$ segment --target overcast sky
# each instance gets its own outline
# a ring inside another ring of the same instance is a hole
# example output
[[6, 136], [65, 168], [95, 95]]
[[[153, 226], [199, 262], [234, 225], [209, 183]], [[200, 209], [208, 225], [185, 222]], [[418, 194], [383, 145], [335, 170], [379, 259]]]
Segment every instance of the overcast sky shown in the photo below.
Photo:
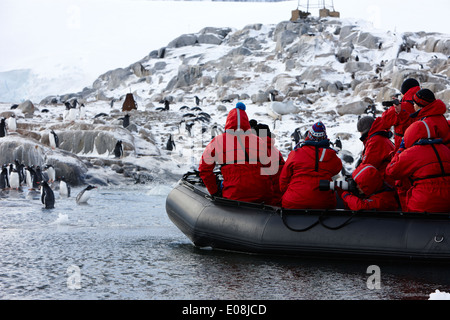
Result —
[[[126, 66], [144, 57], [151, 51], [166, 45], [180, 34], [198, 32], [204, 27], [211, 26], [241, 28], [252, 23], [274, 24], [290, 19], [292, 10], [296, 9], [298, 5], [306, 5], [307, 1], [292, 1], [265, 3], [255, 2], [228, 2], [121, 0], [0, 0], [0, 71], [25, 68], [44, 68], [50, 72], [59, 72], [58, 68], [67, 63], [96, 75], [114, 68]], [[334, 0], [335, 9], [341, 13], [341, 18], [363, 19], [372, 23], [375, 28], [400, 32], [409, 31], [433, 31], [450, 34], [450, 0], [445, 0]], [[313, 9], [312, 15], [317, 17], [317, 10]], [[320, 2], [310, 0], [311, 5]]]

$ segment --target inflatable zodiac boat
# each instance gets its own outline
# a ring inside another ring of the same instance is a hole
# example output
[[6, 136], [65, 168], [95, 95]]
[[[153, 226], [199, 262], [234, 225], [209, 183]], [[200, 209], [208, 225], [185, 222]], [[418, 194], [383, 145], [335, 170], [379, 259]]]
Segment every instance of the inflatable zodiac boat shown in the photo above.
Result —
[[171, 220], [196, 246], [201, 247], [258, 254], [271, 254], [289, 256], [316, 256], [365, 259], [382, 258], [397, 260], [420, 260], [450, 263], [450, 212], [441, 214], [362, 211], [355, 212], [342, 209], [330, 210], [289, 210], [260, 204], [248, 203], [213, 197], [207, 191], [196, 172], [186, 174], [166, 198], [166, 211]]

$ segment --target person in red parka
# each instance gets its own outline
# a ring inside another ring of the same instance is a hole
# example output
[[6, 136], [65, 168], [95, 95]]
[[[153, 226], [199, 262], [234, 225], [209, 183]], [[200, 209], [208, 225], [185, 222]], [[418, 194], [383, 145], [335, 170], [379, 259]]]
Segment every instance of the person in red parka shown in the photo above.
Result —
[[377, 168], [385, 182], [392, 186], [394, 185], [394, 180], [385, 178], [385, 169], [392, 158], [394, 149], [394, 145], [390, 139], [392, 136], [392, 132], [383, 128], [383, 121], [380, 117], [374, 118], [370, 116], [367, 116], [360, 119], [357, 124], [357, 130], [362, 134], [360, 139], [364, 145], [364, 149], [361, 157], [361, 161], [357, 167], [360, 165], [370, 164]]
[[336, 208], [337, 203], [334, 191], [320, 191], [319, 186], [321, 180], [325, 180], [332, 181], [332, 177], [338, 174], [342, 169], [342, 163], [335, 150], [330, 148], [330, 143], [326, 134], [326, 128], [322, 122], [316, 122], [309, 131], [304, 142], [299, 144], [289, 155], [280, 175], [280, 188], [283, 193], [282, 200], [282, 207], [289, 209], [332, 209]]
[[406, 129], [415, 121], [409, 116], [415, 112], [412, 99], [414, 95], [421, 89], [418, 81], [412, 78], [408, 78], [403, 82], [400, 90], [402, 95], [400, 104], [391, 107], [383, 113], [381, 117], [382, 121], [381, 127], [386, 130], [390, 130], [394, 126], [394, 136], [395, 152], [397, 151], [402, 141]]
[[[403, 139], [405, 132], [411, 124], [415, 122], [415, 118], [411, 117], [416, 111], [414, 107], [413, 97], [417, 92], [421, 90], [419, 82], [415, 79], [409, 78], [403, 82], [400, 90], [402, 95], [401, 103], [393, 106], [383, 113], [381, 117], [381, 128], [389, 130], [394, 126], [394, 143], [395, 147], [392, 153], [392, 157], [399, 148]], [[390, 178], [389, 183], [395, 185], [399, 199], [402, 208], [406, 208], [406, 195], [411, 186], [410, 180], [406, 179], [393, 181]]]
[[274, 143], [274, 139], [268, 125], [260, 123], [257, 123], [254, 128], [254, 129], [259, 137], [267, 140], [267, 145], [274, 157], [278, 156], [278, 166], [272, 166], [268, 168], [263, 168], [264, 172], [269, 175], [272, 182], [273, 199], [270, 204], [274, 206], [281, 206], [282, 193], [280, 189], [279, 178], [283, 167], [285, 163], [285, 161], [280, 151], [275, 147]]
[[[212, 195], [240, 201], [260, 203], [270, 203], [272, 200], [272, 184], [269, 176], [265, 174], [262, 169], [265, 166], [278, 165], [270, 160], [271, 151], [267, 146], [264, 141], [251, 132], [250, 125], [244, 104], [240, 102], [229, 112], [225, 126], [225, 132], [212, 140], [204, 150], [199, 166], [199, 174], [203, 181], [209, 193]], [[217, 178], [214, 172], [216, 165], [221, 166], [221, 171], [223, 178], [223, 183], [218, 183]]]
[[412, 187], [407, 191], [406, 207], [402, 210], [410, 212], [450, 212], [450, 149], [444, 144], [442, 139], [436, 137], [436, 131], [432, 129], [425, 119], [414, 123], [408, 128], [405, 134], [403, 143], [386, 169], [386, 173], [390, 176], [396, 179], [402, 179], [409, 178], [412, 182]]
[[380, 211], [395, 211], [399, 209], [399, 203], [397, 200], [397, 193], [393, 188], [385, 184], [379, 171], [372, 165], [367, 164], [359, 166], [353, 173], [352, 178], [356, 183], [360, 194], [356, 195], [348, 191], [339, 191], [340, 195], [348, 209], [355, 211], [362, 210], [370, 210], [374, 209]]
[[416, 121], [419, 120], [425, 121], [431, 131], [431, 135], [437, 138], [441, 138], [446, 145], [450, 148], [450, 131], [449, 122], [444, 115], [448, 109], [442, 100], [436, 99], [434, 93], [428, 89], [422, 89], [413, 96], [414, 108], [416, 112], [410, 116]]

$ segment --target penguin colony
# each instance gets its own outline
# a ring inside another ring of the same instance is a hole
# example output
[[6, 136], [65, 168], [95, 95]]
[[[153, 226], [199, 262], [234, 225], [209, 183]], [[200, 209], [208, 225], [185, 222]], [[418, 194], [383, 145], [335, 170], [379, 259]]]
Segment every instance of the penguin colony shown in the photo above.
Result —
[[[55, 196], [52, 188], [59, 186], [59, 194], [61, 198], [68, 198], [71, 194], [71, 188], [63, 176], [56, 178], [55, 169], [51, 164], [46, 164], [43, 169], [39, 166], [26, 166], [17, 160], [13, 163], [5, 164], [2, 165], [0, 175], [0, 197], [6, 197], [12, 189], [22, 193], [25, 186], [29, 192], [36, 192], [40, 190], [40, 199], [44, 208], [47, 209], [51, 209], [55, 208]], [[97, 187], [90, 185], [85, 188], [77, 195], [76, 200], [77, 204], [86, 203], [91, 196], [91, 191]]]

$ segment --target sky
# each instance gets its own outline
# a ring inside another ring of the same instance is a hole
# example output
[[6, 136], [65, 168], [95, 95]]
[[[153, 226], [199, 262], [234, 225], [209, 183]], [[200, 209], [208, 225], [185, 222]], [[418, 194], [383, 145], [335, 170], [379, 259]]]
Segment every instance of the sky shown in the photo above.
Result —
[[[307, 1], [257, 2], [168, 1], [134, 0], [0, 0], [0, 72], [21, 69], [31, 69], [36, 73], [52, 79], [57, 79], [61, 73], [73, 74], [74, 82], [79, 81], [84, 83], [80, 90], [85, 86], [89, 86], [100, 74], [113, 69], [127, 66], [143, 58], [149, 53], [166, 45], [181, 34], [198, 32], [205, 27], [229, 27], [239, 29], [252, 23], [275, 24], [290, 19], [292, 10], [306, 6]], [[334, 0], [334, 8], [340, 12], [343, 19], [361, 19], [372, 23], [375, 28], [399, 32], [412, 31], [420, 31], [450, 33], [450, 21], [447, 17], [450, 7], [450, 0], [430, 0], [426, 2], [415, 0]], [[311, 9], [312, 16], [318, 16], [318, 9]], [[310, 5], [320, 2], [311, 0]]]

